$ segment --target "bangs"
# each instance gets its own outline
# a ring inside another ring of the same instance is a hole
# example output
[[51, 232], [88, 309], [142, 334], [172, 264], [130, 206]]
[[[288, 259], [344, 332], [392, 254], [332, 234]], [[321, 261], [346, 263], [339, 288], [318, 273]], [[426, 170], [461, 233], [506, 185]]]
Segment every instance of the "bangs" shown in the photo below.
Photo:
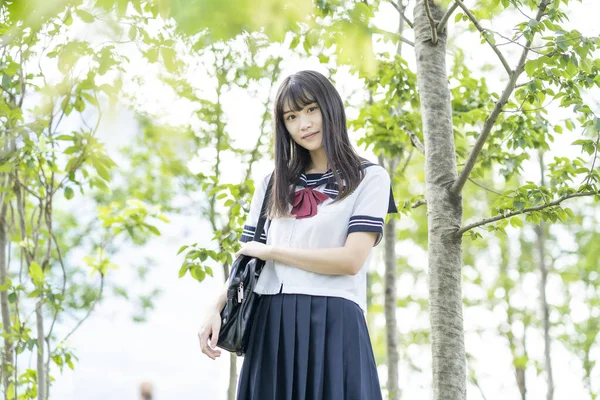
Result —
[[309, 104], [317, 102], [314, 96], [311, 94], [297, 82], [291, 82], [283, 89], [277, 103], [277, 112], [278, 116], [283, 116], [283, 113], [287, 111], [293, 111], [297, 112], [300, 111]]

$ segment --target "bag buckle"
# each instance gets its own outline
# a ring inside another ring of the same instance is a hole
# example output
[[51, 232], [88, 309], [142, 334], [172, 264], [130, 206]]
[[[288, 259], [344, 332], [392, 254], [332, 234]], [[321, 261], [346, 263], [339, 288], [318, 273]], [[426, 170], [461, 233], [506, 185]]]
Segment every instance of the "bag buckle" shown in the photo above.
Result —
[[237, 292], [238, 298], [238, 303], [242, 303], [244, 296], [243, 283], [242, 281], [238, 287], [238, 294]]

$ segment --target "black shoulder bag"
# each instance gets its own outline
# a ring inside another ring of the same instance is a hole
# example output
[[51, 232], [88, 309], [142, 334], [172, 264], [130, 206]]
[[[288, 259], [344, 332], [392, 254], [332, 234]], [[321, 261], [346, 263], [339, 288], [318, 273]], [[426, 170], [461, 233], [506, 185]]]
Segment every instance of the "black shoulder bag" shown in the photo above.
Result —
[[[221, 313], [221, 326], [217, 346], [241, 356], [246, 352], [253, 317], [260, 295], [253, 291], [266, 261], [257, 258], [244, 255], [240, 255], [233, 263], [228, 284], [226, 304]], [[268, 184], [262, 205], [259, 219], [253, 240], [259, 242], [266, 220], [266, 199], [269, 198], [272, 186], [273, 174]]]

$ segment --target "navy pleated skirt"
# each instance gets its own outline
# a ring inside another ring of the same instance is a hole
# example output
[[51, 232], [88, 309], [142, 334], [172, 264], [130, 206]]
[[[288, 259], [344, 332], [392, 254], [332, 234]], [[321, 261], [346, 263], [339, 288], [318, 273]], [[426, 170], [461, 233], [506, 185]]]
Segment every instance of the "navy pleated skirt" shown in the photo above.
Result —
[[381, 400], [382, 396], [373, 353], [363, 312], [357, 304], [345, 298], [282, 293], [274, 295], [261, 295], [251, 329], [248, 347], [242, 366], [238, 386], [238, 400]]

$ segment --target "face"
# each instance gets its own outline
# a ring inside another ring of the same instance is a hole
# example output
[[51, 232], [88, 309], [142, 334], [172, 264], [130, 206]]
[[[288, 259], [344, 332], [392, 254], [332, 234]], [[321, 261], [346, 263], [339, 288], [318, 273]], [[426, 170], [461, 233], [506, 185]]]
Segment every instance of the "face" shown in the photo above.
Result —
[[322, 115], [318, 103], [314, 102], [307, 105], [300, 111], [295, 111], [289, 106], [284, 107], [284, 113], [283, 117], [286, 128], [294, 141], [299, 145], [310, 151], [316, 150], [322, 147]]

